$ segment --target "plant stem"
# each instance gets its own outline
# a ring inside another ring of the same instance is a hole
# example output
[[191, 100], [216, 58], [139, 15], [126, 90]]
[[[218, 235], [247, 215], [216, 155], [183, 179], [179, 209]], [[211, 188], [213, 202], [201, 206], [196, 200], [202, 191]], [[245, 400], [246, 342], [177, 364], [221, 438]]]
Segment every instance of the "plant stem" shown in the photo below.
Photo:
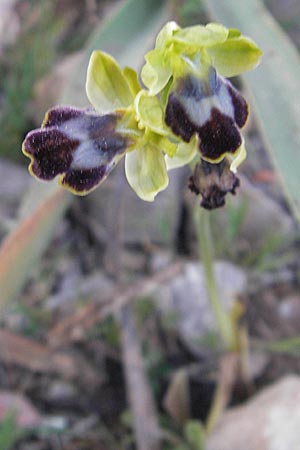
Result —
[[202, 263], [203, 263], [208, 292], [211, 305], [218, 327], [218, 329], [227, 350], [232, 351], [236, 350], [236, 336], [234, 328], [229, 315], [224, 308], [220, 299], [216, 282], [213, 263], [214, 255], [213, 245], [210, 227], [210, 213], [197, 205], [195, 209], [195, 218], [198, 242]]
[[206, 433], [209, 434], [213, 429], [220, 418], [224, 412], [226, 407], [228, 404], [231, 397], [234, 384], [236, 380], [238, 368], [239, 361], [239, 357], [238, 353], [234, 352], [227, 352], [222, 358], [220, 362], [220, 366], [219, 379], [209, 413], [206, 422]]

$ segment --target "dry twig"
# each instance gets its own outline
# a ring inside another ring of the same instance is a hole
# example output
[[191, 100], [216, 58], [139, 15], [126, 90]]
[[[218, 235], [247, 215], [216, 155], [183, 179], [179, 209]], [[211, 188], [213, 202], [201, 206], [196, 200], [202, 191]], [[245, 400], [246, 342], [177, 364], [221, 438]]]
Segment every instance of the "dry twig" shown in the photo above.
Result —
[[59, 347], [63, 345], [67, 345], [75, 341], [83, 340], [90, 328], [110, 315], [119, 311], [122, 307], [135, 298], [142, 297], [151, 293], [161, 284], [177, 276], [181, 270], [181, 263], [177, 262], [156, 274], [150, 277], [146, 277], [131, 285], [122, 287], [118, 286], [113, 294], [104, 300], [95, 302], [84, 306], [78, 311], [57, 323], [48, 334], [48, 341], [51, 347]]
[[123, 362], [125, 371], [128, 398], [133, 417], [133, 424], [136, 440], [138, 450], [160, 450], [160, 435], [156, 409], [145, 370], [143, 358], [140, 346], [140, 341], [130, 303], [122, 307], [117, 316], [120, 328], [123, 358]]

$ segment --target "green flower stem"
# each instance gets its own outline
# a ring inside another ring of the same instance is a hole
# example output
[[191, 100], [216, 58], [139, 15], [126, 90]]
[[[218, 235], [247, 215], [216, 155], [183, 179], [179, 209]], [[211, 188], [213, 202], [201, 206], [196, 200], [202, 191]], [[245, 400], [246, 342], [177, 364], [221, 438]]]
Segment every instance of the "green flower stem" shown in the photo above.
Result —
[[229, 315], [224, 308], [220, 299], [216, 282], [213, 263], [214, 256], [213, 245], [210, 227], [210, 212], [202, 208], [197, 205], [195, 209], [195, 218], [198, 242], [201, 258], [203, 264], [209, 297], [212, 309], [215, 316], [219, 332], [227, 350], [232, 351], [236, 350], [237, 347], [236, 342], [236, 334], [231, 320]]

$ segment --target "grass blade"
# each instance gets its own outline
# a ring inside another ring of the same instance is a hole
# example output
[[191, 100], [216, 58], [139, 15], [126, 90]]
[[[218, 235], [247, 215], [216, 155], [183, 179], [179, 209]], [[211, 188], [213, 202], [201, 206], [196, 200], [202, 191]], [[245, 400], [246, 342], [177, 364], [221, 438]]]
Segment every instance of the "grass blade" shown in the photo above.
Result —
[[49, 196], [26, 218], [22, 221], [19, 225], [4, 241], [0, 249], [0, 308], [2, 308], [7, 302], [15, 297], [32, 271], [32, 269], [47, 246], [53, 234], [56, 224], [61, 217], [70, 201], [70, 194], [58, 188]]

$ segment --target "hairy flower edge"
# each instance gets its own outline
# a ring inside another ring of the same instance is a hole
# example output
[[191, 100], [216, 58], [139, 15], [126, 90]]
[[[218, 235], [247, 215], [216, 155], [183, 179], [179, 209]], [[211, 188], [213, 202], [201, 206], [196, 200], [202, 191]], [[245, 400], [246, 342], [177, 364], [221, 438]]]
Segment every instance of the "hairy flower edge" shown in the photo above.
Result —
[[213, 163], [220, 163], [226, 155], [237, 156], [243, 140], [240, 130], [245, 124], [249, 113], [248, 104], [241, 94], [235, 89], [229, 81], [217, 75], [214, 68], [210, 68], [208, 78], [201, 79], [192, 75], [188, 75], [179, 79], [170, 93], [166, 109], [165, 121], [175, 135], [180, 136], [184, 142], [189, 142], [196, 133], [199, 139], [199, 150], [201, 158]]
[[48, 181], [58, 176], [59, 184], [78, 195], [85, 195], [95, 189], [100, 183], [104, 181], [113, 168], [124, 154], [126, 150], [132, 143], [131, 138], [117, 131], [118, 122], [122, 117], [121, 113], [113, 113], [100, 116], [92, 110], [61, 106], [50, 109], [46, 115], [41, 128], [34, 130], [27, 134], [22, 147], [23, 152], [31, 161], [29, 167], [30, 173], [38, 179]]

